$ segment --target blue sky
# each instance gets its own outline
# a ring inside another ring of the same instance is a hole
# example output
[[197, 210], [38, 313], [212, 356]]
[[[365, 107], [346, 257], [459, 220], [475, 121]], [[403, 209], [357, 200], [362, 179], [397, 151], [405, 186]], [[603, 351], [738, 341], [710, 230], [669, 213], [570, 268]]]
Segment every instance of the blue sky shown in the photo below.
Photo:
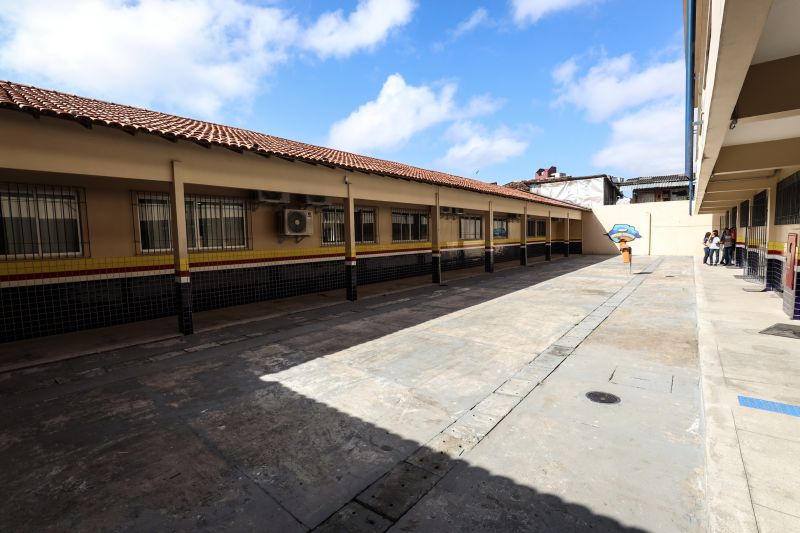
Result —
[[681, 171], [682, 161], [682, 3], [677, 0], [512, 0], [477, 2], [438, 0], [263, 1], [229, 0], [33, 0], [24, 3], [0, 0], [0, 78], [221, 122], [310, 143], [326, 145], [499, 183], [531, 177], [536, 168], [553, 164], [573, 175], [605, 172], [628, 177]]

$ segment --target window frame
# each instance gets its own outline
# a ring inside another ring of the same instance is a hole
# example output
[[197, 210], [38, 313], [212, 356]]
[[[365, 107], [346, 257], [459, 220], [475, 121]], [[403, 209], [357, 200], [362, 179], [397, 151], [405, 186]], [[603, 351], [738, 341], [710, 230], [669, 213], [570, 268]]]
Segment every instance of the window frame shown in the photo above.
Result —
[[[193, 253], [223, 250], [244, 250], [249, 249], [251, 243], [250, 224], [248, 213], [248, 201], [244, 198], [229, 196], [186, 195], [184, 199], [184, 208], [186, 212], [186, 234], [188, 251]], [[135, 218], [135, 229], [137, 241], [137, 252], [143, 255], [174, 253], [174, 235], [172, 225], [172, 195], [168, 193], [156, 192], [136, 191]], [[143, 197], [147, 199], [158, 198], [166, 200], [168, 205], [166, 212], [168, 227], [169, 246], [165, 248], [144, 248], [141, 230], [142, 214], [140, 202]], [[202, 202], [214, 205], [218, 213], [220, 233], [222, 241], [220, 245], [202, 246], [200, 236], [201, 228], [198, 205]], [[225, 220], [226, 216], [225, 206], [233, 206], [241, 216], [243, 244], [228, 244]], [[189, 212], [191, 207], [191, 217]]]
[[[320, 242], [322, 246], [341, 246], [345, 244], [344, 235], [345, 235], [344, 226], [344, 210], [343, 206], [336, 205], [332, 206], [325, 206], [320, 211]], [[373, 206], [355, 206], [354, 219], [354, 224], [361, 227], [362, 240], [357, 239], [359, 232], [355, 227], [356, 236], [355, 244], [377, 244], [379, 239], [378, 218], [378, 208]], [[333, 221], [333, 224], [341, 224], [341, 240], [326, 241], [325, 217], [326, 213], [333, 213], [339, 215], [341, 219], [340, 221]], [[363, 228], [364, 224], [363, 219], [359, 221], [359, 214], [368, 212], [372, 214], [373, 236], [373, 240], [363, 240]]]
[[[170, 253], [173, 251], [173, 242], [172, 213], [171, 198], [169, 193], [138, 191], [134, 193], [136, 198], [135, 209], [135, 222], [138, 252], [143, 255]], [[156, 198], [166, 200], [167, 215], [168, 239], [169, 248], [144, 248], [143, 243], [141, 209], [141, 199], [151, 200]]]
[[[484, 237], [484, 227], [483, 215], [475, 214], [464, 214], [459, 216], [459, 240], [482, 240]], [[468, 221], [477, 222], [477, 230], [478, 228], [477, 236], [465, 236], [464, 231], [464, 221]]]
[[793, 225], [800, 224], [800, 172], [796, 172], [777, 183], [776, 190], [776, 203], [774, 221], [775, 225]]
[[[510, 226], [508, 217], [504, 217], [493, 217], [493, 223], [492, 227], [493, 233], [493, 238], [502, 239], [508, 239]], [[504, 235], [499, 236], [495, 233], [498, 228], [498, 222], [501, 228], [499, 229], [504, 229]]]
[[[430, 234], [431, 218], [429, 209], [413, 208], [400, 208], [392, 207], [391, 212], [392, 227], [391, 230], [391, 243], [405, 243], [428, 242], [430, 238]], [[399, 240], [395, 235], [395, 224], [399, 224], [401, 228]], [[404, 237], [404, 228], [408, 229], [408, 238]], [[416, 239], [414, 235], [415, 224], [417, 228]], [[406, 220], [397, 221], [401, 218]], [[419, 217], [416, 221], [415, 222], [415, 217]], [[424, 236], [422, 229], [424, 227]]]
[[[192, 225], [194, 230], [195, 246], [189, 246], [189, 221], [187, 215], [187, 247], [190, 252], [200, 252], [222, 250], [241, 250], [248, 249], [250, 241], [249, 236], [249, 228], [247, 212], [247, 201], [243, 198], [222, 196], [186, 195], [184, 201], [184, 207], [191, 202], [194, 206], [194, 220]], [[220, 225], [220, 232], [222, 241], [222, 245], [200, 246], [201, 219], [198, 215], [199, 210], [198, 205], [203, 202], [215, 205], [218, 209]], [[237, 203], [241, 211], [243, 244], [239, 245], [227, 245], [226, 240], [224, 205]]]
[[[19, 253], [0, 253], [0, 260], [37, 259], [45, 259], [61, 257], [84, 257], [87, 247], [84, 238], [86, 233], [84, 226], [85, 217], [84, 206], [84, 193], [82, 188], [69, 186], [38, 184], [19, 184], [7, 182], [0, 184], [0, 218], [7, 218], [2, 216], [3, 210], [3, 205], [7, 205], [13, 209], [11, 195], [16, 194], [18, 198], [17, 205], [21, 205], [19, 199], [24, 195], [29, 195], [33, 199], [26, 202], [27, 210], [35, 209], [35, 217], [25, 217], [35, 219], [36, 231], [36, 245], [37, 251], [32, 253], [23, 252]], [[76, 227], [77, 251], [64, 252], [44, 252], [43, 249], [41, 225], [42, 221], [40, 196], [55, 195], [64, 196], [65, 192], [69, 194], [74, 202], [75, 221]], [[15, 186], [17, 190], [12, 190], [10, 186]], [[9, 200], [4, 200], [5, 196]], [[13, 220], [13, 216], [8, 218]]]

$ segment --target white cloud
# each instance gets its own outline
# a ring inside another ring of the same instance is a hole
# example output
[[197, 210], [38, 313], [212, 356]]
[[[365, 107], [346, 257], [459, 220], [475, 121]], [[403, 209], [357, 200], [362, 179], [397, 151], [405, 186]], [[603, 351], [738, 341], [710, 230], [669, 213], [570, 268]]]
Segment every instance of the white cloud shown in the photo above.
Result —
[[438, 89], [427, 85], [414, 86], [407, 84], [403, 77], [397, 73], [389, 76], [384, 83], [376, 99], [362, 105], [347, 117], [333, 124], [329, 133], [329, 144], [341, 149], [355, 151], [390, 150], [402, 146], [415, 134], [432, 126], [462, 118], [468, 118], [493, 112], [502, 104], [486, 96], [472, 98], [463, 108], [457, 105], [454, 98], [457, 88], [456, 84], [452, 83], [445, 84]]
[[216, 116], [227, 101], [247, 98], [255, 93], [258, 79], [287, 58], [286, 45], [293, 40], [298, 29], [296, 21], [280, 9], [248, 5], [236, 0], [144, 0], [138, 3], [91, 0], [80, 2], [45, 1], [5, 4], [0, 20], [9, 37], [0, 49], [0, 67], [32, 81], [77, 92], [146, 106], [158, 102], [179, 109], [206, 116]]
[[683, 61], [679, 60], [653, 64], [637, 71], [632, 54], [626, 54], [621, 56], [610, 58], [604, 57], [583, 75], [579, 77], [577, 60], [573, 58], [558, 66], [553, 73], [559, 95], [556, 104], [571, 104], [585, 111], [588, 119], [593, 122], [603, 121], [624, 110], [647, 103], [680, 96], [683, 90]]
[[528, 142], [520, 139], [518, 134], [506, 128], [500, 128], [490, 131], [469, 121], [458, 121], [448, 129], [448, 136], [456, 140], [456, 144], [450, 147], [446, 154], [437, 163], [454, 170], [464, 172], [474, 172], [520, 155], [528, 148]]
[[415, 5], [412, 0], [362, 0], [347, 18], [339, 11], [323, 14], [309, 29], [304, 29], [293, 14], [284, 8], [259, 5], [243, 0], [29, 0], [25, 2], [0, 2], [0, 68], [4, 77], [106, 99], [148, 107], [158, 107], [206, 118], [233, 115], [257, 93], [265, 77], [299, 50], [310, 48], [322, 57], [346, 55], [381, 44], [393, 29], [408, 22]]
[[489, 19], [488, 11], [484, 8], [481, 7], [472, 12], [469, 18], [459, 23], [457, 27], [452, 32], [452, 38], [456, 39], [469, 32], [472, 31], [481, 25], [486, 23]]
[[670, 59], [642, 67], [637, 66], [631, 54], [609, 58], [604, 56], [587, 69], [581, 69], [579, 58], [571, 58], [552, 71], [557, 93], [556, 105], [568, 105], [585, 113], [588, 122], [606, 123], [610, 126], [611, 134], [604, 147], [593, 155], [591, 162], [602, 170], [637, 175], [651, 175], [681, 171], [683, 156], [683, 61]]
[[612, 135], [606, 146], [594, 155], [592, 161], [596, 166], [606, 169], [615, 169], [630, 175], [651, 175], [680, 173], [683, 165], [683, 106], [681, 100], [670, 100], [653, 105], [644, 107], [635, 112], [625, 115], [611, 123]]
[[385, 40], [391, 31], [408, 23], [416, 6], [414, 0], [361, 0], [355, 11], [345, 18], [341, 10], [330, 13], [323, 14], [306, 33], [303, 42], [304, 46], [314, 51], [321, 57], [337, 56], [344, 57], [362, 49], [371, 49]]
[[511, 0], [513, 18], [517, 24], [522, 25], [535, 23], [540, 19], [552, 13], [591, 4], [599, 0]]

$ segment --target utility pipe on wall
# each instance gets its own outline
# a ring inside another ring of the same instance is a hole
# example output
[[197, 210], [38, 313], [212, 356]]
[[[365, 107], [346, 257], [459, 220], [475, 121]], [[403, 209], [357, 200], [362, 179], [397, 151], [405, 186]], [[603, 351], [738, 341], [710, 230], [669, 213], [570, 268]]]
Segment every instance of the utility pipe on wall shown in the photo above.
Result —
[[693, 142], [694, 120], [694, 63], [696, 4], [696, 0], [687, 0], [686, 25], [686, 57], [685, 61], [686, 70], [685, 83], [686, 81], [685, 110], [685, 174], [689, 182], [689, 215], [692, 216], [692, 210], [694, 189], [693, 185]]

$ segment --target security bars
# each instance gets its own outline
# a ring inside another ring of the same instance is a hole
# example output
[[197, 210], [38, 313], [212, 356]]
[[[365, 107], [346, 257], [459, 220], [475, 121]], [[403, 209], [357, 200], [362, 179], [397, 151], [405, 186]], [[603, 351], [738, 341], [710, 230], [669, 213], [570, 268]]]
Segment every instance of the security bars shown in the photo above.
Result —
[[[185, 208], [188, 249], [193, 251], [210, 250], [244, 249], [249, 245], [246, 201], [240, 198], [211, 196], [188, 195], [185, 199]], [[135, 208], [137, 223], [137, 236], [139, 240], [139, 251], [144, 254], [171, 252], [172, 248], [170, 196], [165, 193], [154, 193], [140, 192], [135, 194], [136, 201]]]
[[0, 257], [7, 259], [40, 258], [82, 256], [86, 247], [83, 237], [82, 216], [85, 206], [81, 189], [47, 185], [34, 185], [3, 183], [0, 187]]

